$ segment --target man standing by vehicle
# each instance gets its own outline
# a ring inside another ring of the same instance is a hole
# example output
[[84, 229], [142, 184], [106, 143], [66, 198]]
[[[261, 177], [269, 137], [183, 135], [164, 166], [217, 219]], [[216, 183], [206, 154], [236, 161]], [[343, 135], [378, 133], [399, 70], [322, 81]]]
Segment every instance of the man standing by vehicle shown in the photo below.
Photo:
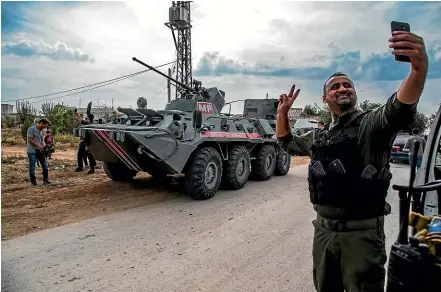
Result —
[[417, 157], [416, 172], [421, 167], [422, 161], [422, 157], [424, 152], [424, 148], [426, 144], [426, 140], [420, 135], [420, 132], [418, 128], [416, 128], [412, 130], [412, 132], [413, 136], [408, 139], [404, 147], [405, 149], [409, 149], [409, 155], [408, 157], [409, 161], [409, 165], [412, 165], [413, 155], [415, 142], [418, 141], [420, 142], [420, 146]]
[[[84, 170], [83, 169], [83, 160], [87, 167], [87, 160], [88, 158], [90, 167], [88, 173], [89, 174], [93, 174], [95, 171], [96, 162], [93, 156], [87, 148], [86, 142], [85, 140], [81, 140], [79, 144], [79, 148], [77, 154], [77, 160], [78, 166], [76, 170], [75, 169], [76, 172]], [[83, 120], [79, 113], [75, 110], [75, 115], [77, 119], [80, 123], [84, 125], [88, 124], [93, 123], [94, 117], [94, 115], [90, 113], [87, 114], [85, 120]]]
[[384, 105], [372, 111], [362, 112], [355, 108], [357, 97], [353, 81], [343, 73], [335, 73], [324, 83], [322, 101], [328, 105], [334, 120], [322, 129], [318, 128], [299, 136], [293, 136], [290, 131], [288, 120], [288, 112], [299, 93], [299, 89], [294, 93], [294, 85], [288, 95], [282, 94], [279, 100], [276, 134], [282, 147], [291, 154], [311, 156], [308, 176], [310, 199], [318, 216], [313, 222], [314, 227], [313, 254], [313, 281], [317, 291], [347, 292], [384, 292], [385, 266], [387, 258], [385, 249], [384, 216], [387, 212], [386, 196], [392, 175], [389, 170], [389, 161], [391, 144], [399, 130], [411, 126], [415, 120], [417, 104], [423, 89], [428, 69], [428, 60], [423, 39], [415, 34], [406, 32], [393, 32], [393, 36], [389, 40], [391, 48], [403, 48], [394, 50], [391, 54], [410, 56], [410, 72], [397, 91], [387, 101]]
[[35, 186], [37, 185], [35, 173], [35, 169], [36, 161], [38, 161], [41, 166], [43, 170], [43, 182], [45, 185], [50, 183], [48, 176], [48, 165], [44, 155], [41, 151], [43, 144], [43, 130], [49, 125], [49, 121], [43, 118], [39, 120], [32, 126], [28, 128], [27, 133], [27, 153], [29, 161], [29, 176], [31, 184]]

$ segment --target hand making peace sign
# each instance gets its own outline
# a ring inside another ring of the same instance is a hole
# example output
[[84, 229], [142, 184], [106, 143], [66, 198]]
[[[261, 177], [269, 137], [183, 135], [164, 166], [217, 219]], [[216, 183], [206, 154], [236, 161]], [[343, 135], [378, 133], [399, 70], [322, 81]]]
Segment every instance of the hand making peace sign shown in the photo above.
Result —
[[278, 114], [287, 114], [293, 103], [297, 97], [300, 91], [298, 88], [294, 94], [295, 85], [293, 85], [288, 95], [284, 94], [281, 94], [279, 98], [278, 106], [277, 110]]

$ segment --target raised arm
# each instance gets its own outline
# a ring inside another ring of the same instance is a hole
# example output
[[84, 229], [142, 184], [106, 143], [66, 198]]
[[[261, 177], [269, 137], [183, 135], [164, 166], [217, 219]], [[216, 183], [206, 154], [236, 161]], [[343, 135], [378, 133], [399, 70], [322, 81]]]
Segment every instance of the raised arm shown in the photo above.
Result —
[[388, 100], [386, 104], [372, 112], [369, 119], [372, 123], [373, 131], [385, 131], [393, 134], [412, 125], [416, 121], [417, 105], [423, 90], [428, 69], [428, 59], [425, 48], [424, 42], [422, 38], [412, 33], [399, 31], [393, 32], [393, 36], [388, 40], [392, 43], [388, 47], [396, 49], [391, 53], [394, 55], [404, 55], [410, 57], [410, 70], [407, 76], [398, 89]]
[[276, 135], [278, 139], [280, 145], [283, 149], [289, 153], [294, 155], [305, 156], [310, 156], [310, 149], [312, 142], [313, 131], [312, 131], [301, 136], [296, 136], [292, 135], [289, 124], [288, 113], [294, 101], [297, 97], [300, 91], [298, 88], [294, 94], [295, 85], [293, 85], [288, 95], [284, 94], [280, 95], [278, 107], [277, 111], [278, 111], [276, 123]]
[[410, 59], [410, 71], [406, 78], [402, 83], [397, 92], [397, 99], [404, 104], [416, 104], [423, 90], [428, 69], [428, 59], [423, 38], [410, 32], [404, 32], [399, 31], [391, 33], [393, 35], [389, 40], [391, 43], [389, 47], [395, 49], [391, 54], [408, 56]]
[[76, 119], [80, 122], [83, 120], [79, 113], [78, 113], [76, 110], [74, 114], [76, 118]]

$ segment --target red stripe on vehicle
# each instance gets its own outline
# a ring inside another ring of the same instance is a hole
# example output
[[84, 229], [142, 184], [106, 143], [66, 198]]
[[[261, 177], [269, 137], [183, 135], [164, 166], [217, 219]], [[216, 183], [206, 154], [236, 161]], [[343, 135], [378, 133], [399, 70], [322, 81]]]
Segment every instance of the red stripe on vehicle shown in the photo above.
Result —
[[99, 130], [92, 130], [94, 133], [99, 139], [102, 142], [121, 160], [128, 168], [133, 170], [135, 169], [133, 165], [131, 165], [121, 153], [115, 149], [115, 148], [105, 136], [103, 136], [102, 132]]
[[105, 137], [107, 137], [110, 143], [112, 143], [119, 152], [126, 157], [127, 160], [133, 165], [135, 170], [142, 171], [141, 167], [135, 162], [121, 146], [115, 141], [111, 139], [109, 133], [103, 130], [101, 130], [101, 131]]
[[110, 136], [106, 131], [102, 130], [96, 130], [99, 131], [103, 138], [104, 139], [107, 141], [109, 147], [111, 146], [119, 155], [120, 159], [124, 159], [125, 163], [126, 161], [126, 165], [129, 164], [130, 166], [129, 168], [137, 171], [141, 171], [143, 170], [139, 169], [137, 165], [132, 162], [130, 158], [118, 144], [114, 140], [110, 139]]

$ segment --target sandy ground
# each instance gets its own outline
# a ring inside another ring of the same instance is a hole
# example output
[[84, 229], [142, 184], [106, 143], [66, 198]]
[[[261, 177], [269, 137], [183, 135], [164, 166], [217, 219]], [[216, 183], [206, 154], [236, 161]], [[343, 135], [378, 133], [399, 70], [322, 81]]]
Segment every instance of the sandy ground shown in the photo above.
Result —
[[[1, 214], [2, 226], [2, 240], [7, 240], [15, 237], [50, 228], [114, 212], [164, 201], [181, 196], [182, 186], [178, 178], [171, 178], [169, 183], [158, 182], [146, 174], [140, 174], [137, 180], [132, 183], [116, 183], [109, 180], [100, 166], [94, 174], [88, 176], [87, 171], [76, 173], [76, 149], [57, 150], [49, 161], [50, 177], [53, 183], [49, 186], [41, 185], [41, 168], [37, 167], [36, 172], [40, 185], [33, 187], [28, 183], [27, 160], [24, 146], [2, 146], [2, 181], [1, 185], [2, 195], [2, 210]], [[291, 166], [301, 165], [309, 162], [309, 157], [292, 157]]]

